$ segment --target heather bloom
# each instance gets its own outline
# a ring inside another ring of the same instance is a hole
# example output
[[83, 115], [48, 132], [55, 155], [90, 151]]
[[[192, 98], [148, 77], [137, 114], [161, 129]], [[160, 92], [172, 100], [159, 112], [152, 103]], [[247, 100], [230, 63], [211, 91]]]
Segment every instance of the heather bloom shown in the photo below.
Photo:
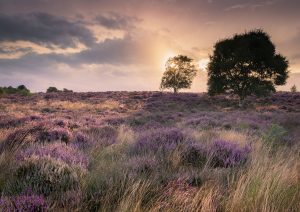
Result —
[[151, 151], [153, 152], [162, 151], [171, 151], [175, 149], [178, 145], [189, 139], [185, 134], [178, 129], [174, 128], [169, 129], [167, 128], [165, 129], [159, 129], [152, 131], [144, 133], [141, 135], [132, 150], [135, 153], [139, 153]]
[[21, 161], [23, 161], [30, 157], [45, 158], [49, 157], [54, 159], [63, 161], [69, 165], [76, 165], [86, 169], [88, 165], [88, 158], [74, 148], [65, 144], [61, 143], [52, 143], [54, 144], [50, 144], [43, 146], [35, 146], [27, 148], [17, 155], [17, 159]]
[[232, 167], [237, 166], [245, 162], [246, 161], [251, 150], [251, 147], [248, 145], [241, 147], [237, 144], [230, 142], [222, 140], [215, 140], [210, 147], [209, 151], [211, 151], [209, 153], [212, 157], [212, 165], [215, 167]]
[[63, 119], [55, 119], [53, 122], [54, 125], [61, 127], [67, 127], [69, 123], [67, 120]]
[[89, 147], [92, 146], [93, 142], [91, 142], [91, 140], [85, 133], [78, 131], [80, 132], [76, 132], [74, 136], [74, 141], [73, 139], [72, 145], [78, 148], [84, 149]]
[[144, 156], [142, 157], [135, 157], [130, 159], [128, 163], [129, 168], [134, 172], [137, 173], [144, 174], [151, 173], [158, 165], [157, 161], [153, 158], [148, 156]]
[[47, 204], [43, 196], [41, 195], [27, 194], [23, 194], [19, 196], [7, 197], [0, 198], [0, 210], [3, 212], [9, 212], [13, 211], [20, 212], [43, 212], [47, 210]]
[[71, 140], [72, 135], [70, 131], [66, 129], [62, 128], [53, 128], [41, 132], [38, 138], [39, 141], [46, 141], [50, 142], [53, 141], [57, 141], [59, 140], [67, 143], [68, 142]]

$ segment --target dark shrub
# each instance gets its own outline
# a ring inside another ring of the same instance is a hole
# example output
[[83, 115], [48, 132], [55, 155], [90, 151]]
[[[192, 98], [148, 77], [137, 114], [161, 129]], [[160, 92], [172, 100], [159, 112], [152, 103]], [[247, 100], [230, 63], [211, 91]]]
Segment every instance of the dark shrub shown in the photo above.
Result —
[[251, 147], [248, 145], [241, 147], [237, 144], [230, 142], [222, 140], [215, 140], [211, 145], [209, 151], [209, 155], [210, 155], [212, 159], [211, 164], [213, 167], [234, 167], [242, 164], [246, 161], [251, 150]]
[[13, 195], [20, 194], [24, 192], [29, 188], [31, 188], [33, 192], [37, 194], [46, 196], [50, 196], [54, 198], [60, 198], [63, 193], [72, 190], [77, 190], [79, 187], [79, 177], [75, 169], [72, 168], [66, 164], [49, 158], [45, 159], [38, 158], [36, 159], [29, 159], [21, 163], [7, 184], [4, 189], [4, 193], [9, 195]]
[[49, 129], [48, 129], [41, 131], [38, 137], [38, 141], [45, 142], [58, 141], [62, 141], [67, 143], [71, 141], [72, 135], [70, 131], [66, 129], [62, 128], [53, 128]]
[[190, 165], [196, 167], [201, 167], [206, 164], [207, 158], [207, 147], [199, 143], [192, 143], [188, 145], [187, 146], [183, 152], [182, 159], [182, 163], [185, 165]]
[[12, 87], [13, 86], [5, 87], [0, 87], [0, 94], [20, 94], [25, 96], [30, 95], [30, 90], [25, 87], [24, 85], [21, 85], [16, 88]]
[[80, 132], [76, 132], [74, 136], [74, 141], [72, 142], [76, 147], [84, 149], [89, 147], [92, 146], [93, 142], [91, 142], [90, 138], [85, 133], [78, 131]]
[[55, 87], [49, 87], [46, 92], [49, 93], [53, 93], [60, 92], [60, 90], [59, 90]]
[[145, 156], [141, 157], [135, 157], [130, 159], [129, 164], [128, 162], [129, 167], [134, 174], [149, 174], [154, 171], [157, 167], [158, 166], [157, 161], [153, 158]]
[[64, 88], [63, 87], [63, 92], [68, 93], [72, 93], [74, 91]]

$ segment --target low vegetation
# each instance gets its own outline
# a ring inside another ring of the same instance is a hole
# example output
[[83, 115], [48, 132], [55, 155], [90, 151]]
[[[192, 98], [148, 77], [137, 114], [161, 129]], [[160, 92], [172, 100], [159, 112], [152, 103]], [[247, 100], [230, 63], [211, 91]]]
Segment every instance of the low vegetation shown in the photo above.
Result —
[[20, 94], [24, 96], [26, 96], [30, 95], [30, 90], [23, 85], [21, 85], [16, 88], [12, 87], [13, 86], [5, 87], [0, 87], [0, 97], [1, 95], [14, 94]]
[[126, 92], [80, 93], [57, 92], [33, 94], [26, 97], [18, 95], [3, 96], [0, 100], [0, 211], [7, 211], [300, 211], [300, 150], [299, 146], [300, 108], [300, 93], [279, 92], [266, 97], [249, 96], [245, 101], [245, 108], [238, 107], [239, 98], [229, 95], [209, 96], [205, 94], [196, 94], [186, 93], [176, 94], [156, 92]]

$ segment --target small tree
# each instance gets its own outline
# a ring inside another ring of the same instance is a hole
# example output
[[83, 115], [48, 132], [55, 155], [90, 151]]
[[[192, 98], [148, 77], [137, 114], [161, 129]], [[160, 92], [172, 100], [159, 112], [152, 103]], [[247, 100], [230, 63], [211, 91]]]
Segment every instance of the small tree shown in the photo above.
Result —
[[240, 106], [242, 106], [245, 97], [252, 94], [259, 95], [266, 95], [271, 92], [275, 92], [275, 85], [284, 85], [288, 76], [288, 62], [286, 58], [279, 54], [276, 54], [275, 46], [271, 41], [269, 35], [261, 30], [255, 30], [242, 34], [238, 34], [231, 38], [220, 41], [215, 44], [213, 54], [210, 58], [210, 62], [208, 65], [208, 93], [212, 95], [223, 93], [233, 93], [238, 95], [240, 99]]
[[163, 75], [160, 87], [162, 88], [160, 89], [172, 88], [174, 91], [174, 93], [177, 93], [179, 89], [188, 88], [190, 88], [193, 80], [196, 75], [197, 71], [192, 59], [186, 56], [180, 55], [167, 59], [169, 60], [166, 63], [166, 70]]
[[72, 93], [73, 91], [74, 90], [70, 90], [66, 88], [63, 88], [63, 92], [68, 93]]
[[296, 85], [293, 85], [290, 90], [291, 90], [292, 93], [296, 93], [297, 92], [297, 88]]
[[59, 92], [59, 90], [55, 87], [49, 87], [46, 92], [48, 93]]

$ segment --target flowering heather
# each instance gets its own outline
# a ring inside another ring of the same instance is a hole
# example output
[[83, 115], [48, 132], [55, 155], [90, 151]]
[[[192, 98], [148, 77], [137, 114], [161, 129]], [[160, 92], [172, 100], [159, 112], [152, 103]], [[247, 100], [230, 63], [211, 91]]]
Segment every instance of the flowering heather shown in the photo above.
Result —
[[19, 196], [5, 197], [0, 198], [0, 210], [3, 212], [10, 212], [14, 211], [21, 212], [42, 212], [47, 211], [48, 206], [43, 196], [41, 195], [27, 194], [23, 194]]
[[162, 151], [166, 151], [166, 152], [174, 150], [178, 145], [189, 139], [181, 130], [174, 128], [162, 128], [164, 129], [159, 129], [151, 131], [146, 132], [141, 134], [137, 142], [132, 149], [133, 153], [153, 152]]
[[1, 115], [3, 116], [0, 116], [0, 128], [5, 128], [16, 127], [22, 125], [27, 121], [28, 121], [28, 118], [26, 117], [18, 118], [5, 115]]
[[[300, 180], [298, 176], [300, 164], [299, 152], [300, 120], [300, 93], [277, 92], [268, 97], [258, 98], [250, 95], [245, 101], [245, 109], [238, 108], [238, 98], [233, 95], [220, 95], [211, 97], [206, 94], [180, 93], [176, 95], [166, 92], [106, 92], [70, 93], [63, 92], [54, 94], [33, 94], [27, 97], [15, 96], [0, 96], [0, 195], [0, 211], [183, 211], [300, 211]], [[24, 193], [30, 187], [34, 193]]]
[[237, 166], [245, 162], [246, 161], [251, 150], [251, 147], [248, 145], [241, 147], [237, 144], [230, 142], [222, 140], [215, 140], [211, 145], [209, 151], [210, 156], [211, 154], [212, 160], [212, 165], [215, 167], [232, 167]]
[[152, 157], [144, 156], [140, 157], [134, 157], [129, 160], [128, 165], [131, 170], [135, 173], [140, 174], [148, 174], [152, 172], [157, 168], [158, 164], [156, 160]]
[[104, 125], [106, 126], [96, 127], [92, 127], [87, 130], [86, 131], [86, 132], [89, 136], [90, 139], [97, 144], [104, 145], [102, 146], [107, 146], [112, 144], [115, 143], [118, 135], [117, 128], [114, 127], [110, 125]]
[[81, 170], [72, 168], [66, 164], [59, 161], [48, 158], [32, 158], [25, 161], [21, 162], [17, 168], [8, 181], [4, 189], [3, 193], [7, 195], [12, 195], [21, 194], [31, 188], [34, 193], [55, 198], [59, 198], [64, 192], [78, 190], [80, 185], [80, 178], [83, 174]]
[[61, 143], [53, 143], [43, 146], [33, 146], [21, 151], [17, 156], [17, 157], [20, 161], [24, 161], [28, 158], [34, 157], [41, 158], [46, 158], [48, 157], [63, 161], [69, 165], [74, 165], [79, 166], [86, 169], [88, 165], [88, 161], [87, 157], [74, 148], [65, 144]]
[[67, 127], [69, 123], [68, 120], [62, 119], [55, 119], [53, 122], [53, 124], [62, 128], [63, 128]]
[[41, 132], [40, 133], [38, 137], [38, 141], [46, 142], [57, 141], [62, 141], [67, 143], [70, 142], [72, 135], [70, 131], [66, 129], [62, 128], [50, 128], [52, 129], [47, 129]]
[[80, 131], [79, 131], [75, 133], [73, 137], [74, 137], [74, 139], [72, 143], [72, 145], [80, 149], [85, 149], [92, 146], [93, 144], [93, 143], [87, 134], [84, 133]]

